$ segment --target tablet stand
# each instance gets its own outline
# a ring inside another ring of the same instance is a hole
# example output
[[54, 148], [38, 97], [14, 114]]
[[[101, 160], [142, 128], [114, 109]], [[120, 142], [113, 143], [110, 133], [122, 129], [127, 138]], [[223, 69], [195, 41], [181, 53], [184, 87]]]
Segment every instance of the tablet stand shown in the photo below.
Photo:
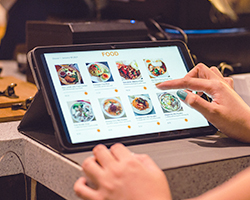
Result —
[[51, 118], [48, 113], [47, 110], [44, 100], [44, 98], [41, 90], [38, 90], [30, 106], [26, 112], [20, 123], [18, 127], [18, 131], [25, 135], [50, 148], [57, 151], [61, 152], [60, 146], [57, 142], [54, 132], [54, 130]]

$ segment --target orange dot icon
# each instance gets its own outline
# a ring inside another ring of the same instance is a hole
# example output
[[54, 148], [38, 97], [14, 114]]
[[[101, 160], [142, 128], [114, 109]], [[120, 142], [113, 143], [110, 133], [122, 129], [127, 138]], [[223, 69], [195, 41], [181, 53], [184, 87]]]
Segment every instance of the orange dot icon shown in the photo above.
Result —
[[85, 95], [88, 95], [88, 92], [84, 92]]
[[97, 129], [97, 132], [100, 132], [100, 129]]
[[131, 127], [129, 124], [128, 126], [129, 130]]
[[188, 122], [188, 119], [185, 118], [185, 121]]
[[115, 89], [115, 92], [118, 92], [118, 89]]
[[147, 87], [146, 86], [142, 87], [145, 89], [143, 90], [147, 90]]
[[157, 125], [160, 125], [160, 122], [157, 122]]

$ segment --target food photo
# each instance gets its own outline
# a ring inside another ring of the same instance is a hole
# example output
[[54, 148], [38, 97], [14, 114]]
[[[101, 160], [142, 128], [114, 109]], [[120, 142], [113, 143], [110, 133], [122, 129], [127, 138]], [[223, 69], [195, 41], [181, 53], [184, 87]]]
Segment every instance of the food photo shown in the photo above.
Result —
[[119, 97], [113, 97], [109, 98], [99, 99], [101, 106], [103, 112], [106, 119], [119, 118], [127, 116], [125, 114], [125, 113], [124, 109], [120, 100]]
[[95, 120], [95, 117], [92, 108], [91, 103], [89, 101], [81, 100], [76, 100], [78, 101], [68, 102], [69, 107], [70, 105], [70, 110], [71, 116], [73, 120], [74, 123], [87, 122]]
[[163, 59], [144, 59], [144, 62], [147, 68], [150, 78], [163, 77], [169, 77], [169, 73], [168, 75], [166, 64], [161, 60]]
[[62, 64], [60, 65], [55, 65], [58, 75], [61, 85], [67, 85], [82, 84], [83, 82], [82, 78], [80, 74], [79, 69], [77, 64]]
[[138, 65], [136, 61], [117, 61], [116, 64], [123, 81], [129, 80], [142, 79], [141, 73], [138, 67]]
[[133, 111], [137, 117], [138, 116], [151, 114], [155, 114], [155, 112], [150, 98], [148, 94], [141, 94], [137, 95], [133, 95], [129, 96], [129, 98]]
[[87, 63], [87, 65], [88, 71], [91, 77], [92, 82], [95, 83], [102, 82], [113, 81], [113, 78], [109, 68], [107, 62], [97, 62], [93, 63]]
[[176, 95], [166, 92], [158, 94], [158, 98], [161, 106], [164, 112], [169, 112], [182, 111], [183, 109], [181, 103], [181, 102]]

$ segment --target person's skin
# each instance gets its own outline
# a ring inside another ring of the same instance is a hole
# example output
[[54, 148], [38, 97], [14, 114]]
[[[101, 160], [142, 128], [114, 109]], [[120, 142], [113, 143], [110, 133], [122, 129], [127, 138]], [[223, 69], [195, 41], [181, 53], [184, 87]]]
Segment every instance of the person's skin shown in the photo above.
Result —
[[88, 178], [90, 179], [92, 185], [94, 185], [94, 189], [86, 185], [87, 181], [86, 177], [81, 177], [75, 184], [74, 189], [77, 195], [85, 200], [151, 200], [171, 200], [171, 197], [168, 183], [164, 174], [153, 161], [149, 156], [145, 155], [132, 154], [128, 149], [121, 144], [115, 144], [109, 150], [103, 145], [97, 145], [93, 150], [94, 157], [90, 157], [85, 160], [82, 165], [83, 170]]
[[250, 184], [250, 167], [249, 167], [236, 175], [228, 181], [217, 187], [209, 191], [198, 197], [188, 200], [249, 200], [250, 198], [249, 186]]
[[[187, 89], [183, 92], [182, 90], [183, 98], [187, 95], [184, 102], [192, 107], [201, 113], [205, 118], [222, 132], [232, 138], [245, 142], [250, 142], [250, 108], [232, 88], [233, 83], [232, 79], [226, 79], [220, 74], [219, 70], [215, 67], [208, 68], [203, 64], [198, 64], [195, 68], [188, 73], [184, 78], [175, 80], [167, 81], [157, 85], [158, 88], [163, 90], [172, 89]], [[200, 92], [204, 92], [214, 99], [211, 103], [203, 99], [199, 96], [187, 90], [197, 91]]]
[[[171, 200], [171, 195], [166, 177], [160, 168], [146, 155], [132, 154], [126, 147], [121, 144], [115, 144], [109, 150], [103, 145], [96, 146], [93, 150], [93, 157], [89, 157], [83, 162], [82, 167], [86, 177], [82, 177], [75, 183], [74, 188], [77, 195], [82, 198], [88, 200], [142, 200], [163, 200]], [[177, 92], [178, 96], [186, 103], [200, 112], [212, 123], [224, 133], [231, 137], [246, 142], [250, 142], [250, 109], [232, 88], [233, 84], [232, 79], [224, 78], [215, 67], [209, 68], [202, 64], [198, 64], [195, 68], [188, 73], [184, 78], [175, 80], [167, 81], [157, 85], [158, 89], [186, 89]], [[191, 200], [245, 200], [250, 199], [250, 193], [248, 189], [250, 182], [250, 167], [237, 175], [229, 181], [214, 189]], [[211, 103], [199, 97], [204, 92], [214, 99]], [[96, 187], [88, 187], [87, 180]], [[189, 91], [198, 91], [198, 95]]]

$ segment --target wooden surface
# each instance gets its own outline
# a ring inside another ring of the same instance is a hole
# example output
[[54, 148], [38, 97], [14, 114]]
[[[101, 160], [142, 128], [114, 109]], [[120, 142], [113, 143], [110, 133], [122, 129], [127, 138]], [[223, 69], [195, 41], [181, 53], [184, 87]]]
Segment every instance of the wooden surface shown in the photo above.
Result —
[[26, 82], [11, 76], [7, 76], [5, 77], [1, 77], [0, 80], [0, 91], [4, 91], [7, 87], [9, 85], [12, 83], [16, 83], [18, 85], [14, 88], [16, 96], [20, 96], [17, 98], [9, 98], [4, 96], [0, 96], [0, 122], [3, 122], [20, 120], [25, 113], [25, 111], [23, 110], [12, 110], [11, 107], [12, 104], [23, 102], [30, 97], [32, 97], [36, 94], [37, 90], [36, 86], [34, 84]]
[[1, 108], [0, 111], [0, 122], [4, 122], [15, 121], [21, 120], [24, 115], [26, 111], [24, 110], [12, 110], [10, 106], [9, 108]]

